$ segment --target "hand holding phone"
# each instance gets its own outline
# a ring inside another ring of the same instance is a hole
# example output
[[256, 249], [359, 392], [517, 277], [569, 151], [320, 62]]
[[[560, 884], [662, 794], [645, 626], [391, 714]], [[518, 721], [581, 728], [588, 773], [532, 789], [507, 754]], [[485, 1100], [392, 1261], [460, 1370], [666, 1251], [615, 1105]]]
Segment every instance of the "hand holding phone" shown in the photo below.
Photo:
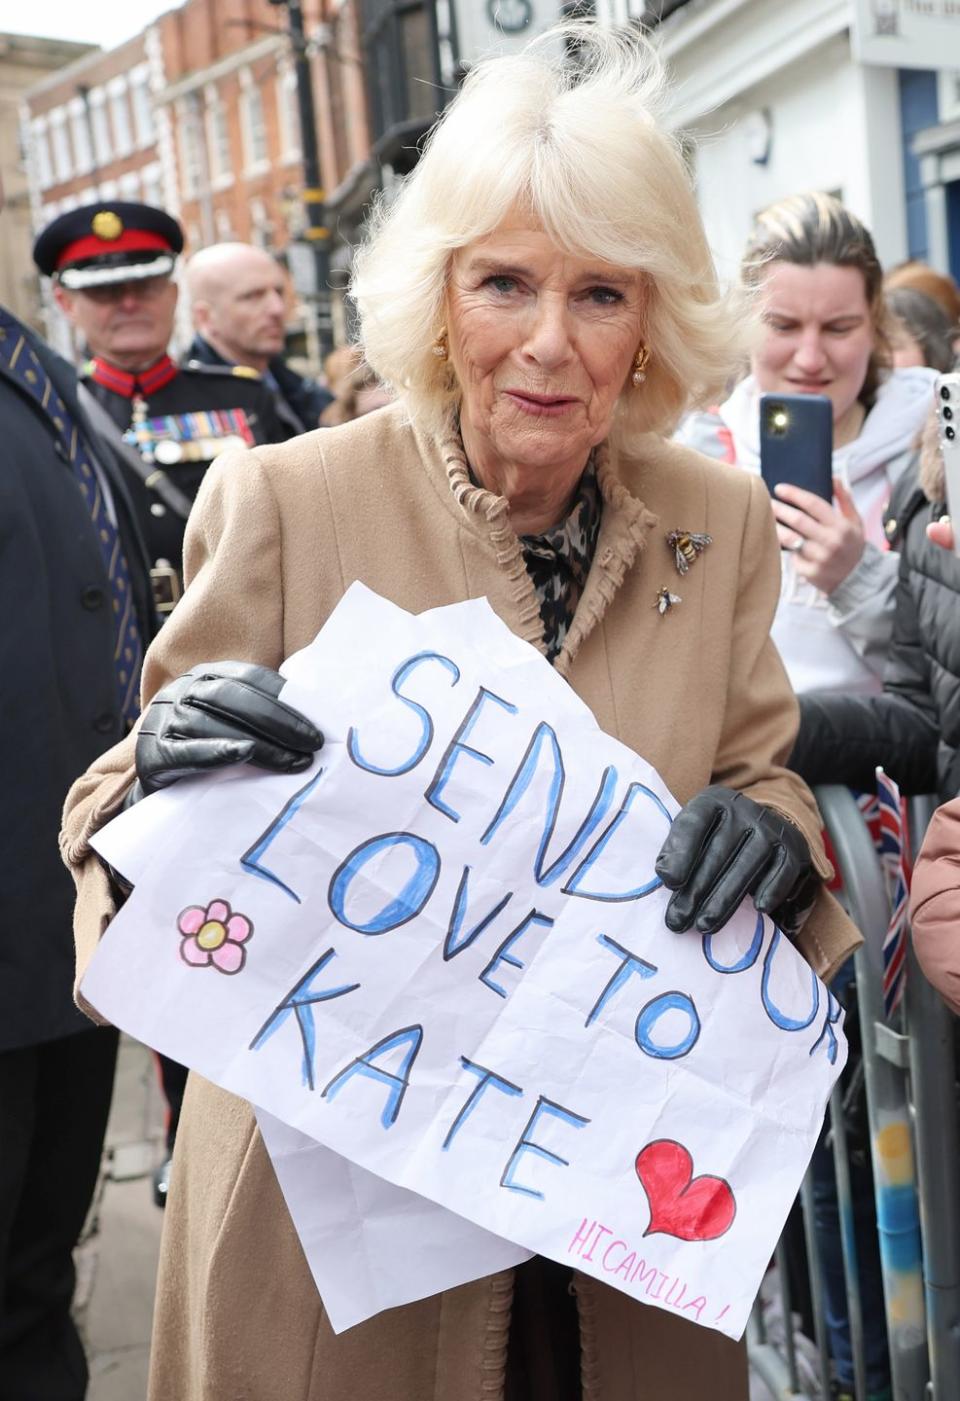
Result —
[[[939, 375], [936, 382], [936, 396], [939, 440], [944, 464], [947, 504], [952, 523], [960, 519], [960, 373], [952, 372]], [[955, 554], [960, 556], [960, 546], [954, 529], [952, 545]]]
[[849, 491], [838, 478], [833, 482], [836, 505], [831, 505], [816, 494], [790, 485], [778, 486], [772, 503], [781, 547], [793, 553], [795, 572], [828, 596], [846, 579], [859, 562], [864, 550], [865, 537], [862, 521]]
[[772, 495], [777, 485], [786, 484], [814, 493], [828, 503], [833, 501], [833, 407], [829, 398], [821, 395], [785, 395], [765, 394], [760, 397], [760, 417], [759, 434], [761, 475]]
[[864, 549], [863, 524], [849, 491], [833, 474], [833, 406], [828, 397], [817, 395], [762, 395], [760, 401], [760, 442], [761, 474], [771, 492], [781, 548], [793, 554], [796, 573], [829, 596], [857, 566]]

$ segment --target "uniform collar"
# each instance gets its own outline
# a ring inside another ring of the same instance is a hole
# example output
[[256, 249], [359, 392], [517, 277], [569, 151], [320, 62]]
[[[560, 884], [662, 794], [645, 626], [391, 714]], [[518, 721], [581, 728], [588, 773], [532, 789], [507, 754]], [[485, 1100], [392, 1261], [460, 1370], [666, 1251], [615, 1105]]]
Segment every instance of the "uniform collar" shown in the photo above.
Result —
[[116, 367], [100, 357], [95, 357], [89, 362], [88, 374], [96, 383], [121, 396], [131, 398], [136, 394], [149, 395], [156, 392], [174, 379], [178, 373], [177, 365], [166, 353], [147, 369], [133, 374]]

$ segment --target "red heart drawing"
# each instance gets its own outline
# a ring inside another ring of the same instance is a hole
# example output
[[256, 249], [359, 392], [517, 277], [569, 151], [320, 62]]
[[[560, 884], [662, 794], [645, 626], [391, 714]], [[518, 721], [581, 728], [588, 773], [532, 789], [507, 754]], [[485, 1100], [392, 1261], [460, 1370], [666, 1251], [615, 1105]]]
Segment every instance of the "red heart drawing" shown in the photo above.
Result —
[[732, 1225], [736, 1212], [736, 1202], [732, 1189], [724, 1179], [706, 1174], [693, 1178], [693, 1160], [688, 1150], [677, 1141], [664, 1139], [651, 1142], [641, 1150], [635, 1161], [636, 1172], [649, 1201], [651, 1221], [643, 1235], [663, 1233], [685, 1241], [709, 1241], [724, 1235]]

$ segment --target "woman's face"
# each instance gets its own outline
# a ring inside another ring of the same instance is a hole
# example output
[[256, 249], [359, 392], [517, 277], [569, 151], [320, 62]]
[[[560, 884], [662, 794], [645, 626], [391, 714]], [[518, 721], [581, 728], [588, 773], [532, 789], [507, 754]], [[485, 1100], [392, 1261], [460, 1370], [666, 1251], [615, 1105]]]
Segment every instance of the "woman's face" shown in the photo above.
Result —
[[607, 436], [614, 407], [628, 377], [642, 334], [643, 276], [639, 271], [613, 267], [592, 258], [575, 257], [557, 248], [542, 228], [520, 215], [506, 219], [494, 232], [455, 252], [452, 264], [446, 307], [449, 355], [462, 391], [461, 420], [487, 452], [516, 467], [538, 469], [578, 459], [581, 467], [592, 448]]
[[890, 336], [893, 364], [894, 368], [906, 368], [923, 366], [927, 363], [922, 345], [911, 333], [904, 322], [896, 318], [891, 318], [891, 331]]
[[832, 400], [835, 423], [841, 421], [857, 401], [865, 379], [875, 340], [863, 273], [856, 268], [823, 263], [808, 267], [785, 262], [772, 262], [764, 274], [761, 290], [764, 328], [761, 342], [752, 359], [752, 370], [762, 393], [824, 394]]

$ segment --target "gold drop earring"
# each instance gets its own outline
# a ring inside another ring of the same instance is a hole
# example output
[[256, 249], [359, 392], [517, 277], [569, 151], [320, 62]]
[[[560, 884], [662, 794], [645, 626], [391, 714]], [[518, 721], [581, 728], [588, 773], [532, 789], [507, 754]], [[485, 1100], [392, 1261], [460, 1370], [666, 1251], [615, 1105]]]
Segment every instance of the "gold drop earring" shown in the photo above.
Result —
[[639, 387], [646, 381], [646, 370], [651, 358], [651, 353], [647, 346], [641, 345], [636, 354], [633, 363], [631, 379], [634, 386]]

